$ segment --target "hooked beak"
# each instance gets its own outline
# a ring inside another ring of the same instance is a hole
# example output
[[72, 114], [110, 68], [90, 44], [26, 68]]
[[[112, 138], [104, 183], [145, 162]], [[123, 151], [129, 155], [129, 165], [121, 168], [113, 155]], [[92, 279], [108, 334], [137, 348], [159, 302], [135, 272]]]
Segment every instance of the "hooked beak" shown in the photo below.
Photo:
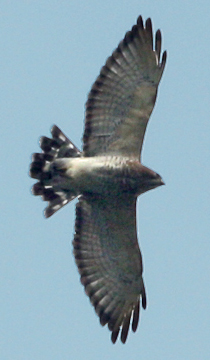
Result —
[[161, 178], [160, 185], [160, 186], [165, 185], [165, 183]]

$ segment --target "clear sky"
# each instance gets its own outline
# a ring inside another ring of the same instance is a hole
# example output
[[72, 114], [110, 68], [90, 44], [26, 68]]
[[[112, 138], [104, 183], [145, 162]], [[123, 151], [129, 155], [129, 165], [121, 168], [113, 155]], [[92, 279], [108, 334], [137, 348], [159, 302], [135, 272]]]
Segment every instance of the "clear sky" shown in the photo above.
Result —
[[[0, 360], [99, 360], [138, 360], [210, 360], [210, 193], [209, 189], [210, 175], [210, 1], [120, 0], [67, 0], [56, 1], [2, 0], [0, 6], [0, 57], [1, 193], [1, 239], [0, 266], [1, 270], [0, 323]], [[168, 60], [160, 86], [156, 106], [147, 130], [143, 152], [143, 163], [161, 174], [167, 185], [142, 196], [138, 204], [138, 230], [144, 265], [144, 273], [148, 302], [148, 309], [141, 312], [141, 321], [137, 333], [131, 333], [126, 344], [111, 345], [109, 331], [101, 326], [79, 281], [79, 277], [72, 254], [75, 211], [75, 201], [46, 221], [43, 216], [44, 203], [29, 192], [33, 182], [28, 175], [31, 153], [39, 151], [38, 140], [40, 135], [50, 135], [50, 128], [55, 122], [79, 148], [83, 131], [84, 105], [88, 92], [106, 59], [135, 22], [140, 13], [144, 19], [151, 16], [154, 30], [160, 28], [163, 35], [163, 48], [168, 50]]]

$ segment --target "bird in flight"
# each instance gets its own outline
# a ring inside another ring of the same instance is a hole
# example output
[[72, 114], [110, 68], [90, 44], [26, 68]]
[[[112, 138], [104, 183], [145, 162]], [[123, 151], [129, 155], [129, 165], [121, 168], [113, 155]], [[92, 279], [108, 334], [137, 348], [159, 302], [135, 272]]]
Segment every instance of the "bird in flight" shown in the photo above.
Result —
[[147, 124], [156, 101], [157, 89], [163, 73], [166, 61], [166, 51], [161, 55], [161, 32], [157, 29], [154, 45], [151, 18], [147, 19], [144, 25], [141, 15], [136, 23], [107, 60], [90, 91], [86, 106], [82, 152], [72, 143], [55, 124], [51, 129], [52, 138], [41, 137], [40, 144], [42, 152], [33, 154], [30, 169], [30, 176], [39, 181], [33, 185], [32, 191], [34, 195], [40, 195], [48, 204], [44, 214], [47, 219], [74, 198], [78, 198], [76, 210], [75, 233], [73, 243], [74, 255], [83, 286], [99, 318], [102, 326], [107, 325], [111, 333], [111, 339], [114, 344], [120, 334], [122, 343], [126, 342], [130, 324], [135, 333], [139, 322], [140, 304], [146, 309], [146, 294], [142, 274], [143, 270], [141, 254], [138, 243], [136, 225], [136, 202], [140, 194], [165, 184], [159, 174], [141, 164], [141, 151]]

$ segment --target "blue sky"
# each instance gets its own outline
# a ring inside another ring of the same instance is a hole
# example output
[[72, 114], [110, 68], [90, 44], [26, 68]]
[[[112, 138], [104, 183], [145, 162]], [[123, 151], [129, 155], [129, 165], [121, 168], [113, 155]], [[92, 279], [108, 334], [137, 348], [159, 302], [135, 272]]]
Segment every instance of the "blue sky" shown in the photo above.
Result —
[[[109, 1], [84, 0], [78, 1], [12, 1], [0, 1], [0, 92], [1, 146], [1, 239], [0, 356], [1, 360], [63, 360], [72, 359], [103, 360], [108, 359], [181, 360], [210, 359], [210, 287], [209, 283], [210, 269], [210, 193], [209, 189], [210, 169], [210, 38], [209, 23], [210, 1], [136, 1]], [[168, 50], [168, 61], [160, 86], [157, 102], [147, 130], [143, 152], [143, 163], [161, 174], [167, 185], [142, 196], [138, 204], [138, 230], [144, 265], [144, 273], [148, 302], [148, 309], [141, 312], [141, 322], [136, 334], [130, 334], [126, 344], [111, 345], [109, 330], [101, 327], [92, 307], [82, 288], [72, 254], [72, 240], [74, 231], [75, 201], [46, 221], [43, 216], [44, 203], [29, 192], [33, 182], [28, 175], [31, 153], [39, 151], [38, 142], [40, 135], [49, 135], [51, 126], [56, 123], [79, 148], [83, 131], [84, 107], [88, 92], [106, 59], [135, 22], [140, 13], [144, 19], [151, 16], [154, 30], [161, 28], [163, 36], [163, 48]]]

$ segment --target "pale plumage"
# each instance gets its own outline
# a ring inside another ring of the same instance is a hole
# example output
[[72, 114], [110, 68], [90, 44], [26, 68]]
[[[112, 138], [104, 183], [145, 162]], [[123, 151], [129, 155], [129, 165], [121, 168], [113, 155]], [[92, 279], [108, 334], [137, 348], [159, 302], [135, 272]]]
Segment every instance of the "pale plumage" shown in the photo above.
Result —
[[83, 139], [83, 152], [79, 151], [57, 126], [52, 127], [52, 139], [41, 137], [40, 145], [43, 152], [39, 154], [33, 154], [30, 176], [38, 180], [32, 190], [34, 195], [41, 195], [43, 199], [49, 202], [44, 215], [48, 217], [76, 197], [80, 197], [76, 209], [75, 237], [73, 242], [75, 259], [85, 290], [99, 317], [101, 325], [107, 325], [112, 334], [111, 339], [114, 344], [117, 339], [118, 335], [121, 330], [121, 341], [125, 343], [132, 318], [132, 330], [136, 331], [139, 319], [140, 299], [143, 308], [146, 309], [146, 296], [142, 273], [142, 259], [138, 243], [136, 231], [136, 201], [138, 196], [144, 192], [164, 184], [160, 176], [140, 163], [142, 145], [147, 124], [155, 103], [157, 90], [164, 68], [166, 60], [166, 52], [161, 56], [161, 34], [159, 29], [156, 33], [154, 50], [151, 20], [147, 20], [144, 28], [142, 18], [138, 17], [137, 23], [121, 42], [118, 47], [107, 60], [89, 94], [86, 105], [85, 128]]

